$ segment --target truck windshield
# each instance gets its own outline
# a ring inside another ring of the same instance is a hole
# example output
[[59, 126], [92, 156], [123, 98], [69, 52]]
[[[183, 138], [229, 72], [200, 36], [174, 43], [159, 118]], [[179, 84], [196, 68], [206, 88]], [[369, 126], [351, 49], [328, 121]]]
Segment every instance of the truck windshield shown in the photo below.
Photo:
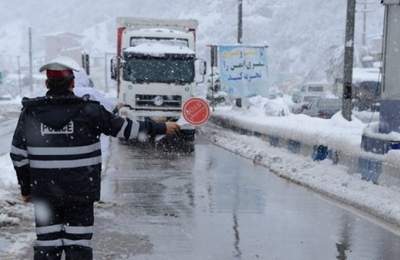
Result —
[[123, 80], [135, 83], [152, 82], [181, 84], [192, 83], [195, 75], [194, 68], [194, 57], [180, 56], [154, 57], [144, 56], [138, 57], [125, 55], [125, 63], [123, 69]]

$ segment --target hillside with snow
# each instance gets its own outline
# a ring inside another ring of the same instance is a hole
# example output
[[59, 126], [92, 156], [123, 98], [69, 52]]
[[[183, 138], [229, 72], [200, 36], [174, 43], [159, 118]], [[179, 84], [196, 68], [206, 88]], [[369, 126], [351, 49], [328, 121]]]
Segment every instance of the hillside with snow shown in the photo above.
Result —
[[[67, 31], [84, 35], [83, 45], [92, 55], [100, 56], [115, 49], [115, 16], [128, 16], [170, 18], [194, 18], [199, 20], [199, 55], [207, 59], [209, 55], [206, 45], [212, 43], [232, 43], [236, 40], [237, 11], [236, 0], [207, 0], [203, 1], [183, 0], [168, 1], [154, 0], [143, 1], [131, 0], [110, 1], [106, 0], [72, 0], [57, 4], [50, 0], [31, 1], [27, 0], [5, 0], [0, 2], [0, 40], [2, 44], [0, 52], [3, 65], [7, 56], [21, 56], [23, 64], [27, 62], [28, 53], [27, 48], [27, 27], [32, 26], [34, 35], [33, 40], [37, 60], [43, 53], [43, 35], [51, 33]], [[346, 5], [346, 0], [329, 1], [321, 0], [272, 0], [267, 2], [263, 0], [244, 0], [244, 43], [269, 44], [270, 74], [273, 82], [308, 79], [315, 80], [326, 79], [326, 71], [331, 67], [331, 63], [342, 53], [344, 37]], [[383, 8], [377, 3], [370, 6], [372, 12], [368, 12], [368, 30], [371, 37], [382, 33]], [[358, 11], [356, 32], [357, 44], [361, 39], [362, 16]]]

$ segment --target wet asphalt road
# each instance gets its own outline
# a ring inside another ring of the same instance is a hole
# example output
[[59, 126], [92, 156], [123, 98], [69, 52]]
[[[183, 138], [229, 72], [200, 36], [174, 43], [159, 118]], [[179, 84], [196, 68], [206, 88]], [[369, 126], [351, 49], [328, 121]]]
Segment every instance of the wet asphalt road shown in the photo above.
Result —
[[213, 259], [217, 260], [234, 259], [324, 260], [329, 259], [395, 260], [400, 259], [400, 239], [398, 231], [347, 209], [310, 191], [275, 176], [266, 169], [204, 141], [200, 141], [192, 155], [164, 154], [153, 149], [121, 145], [115, 140], [110, 147], [111, 158], [103, 184], [103, 200], [107, 202], [97, 208], [95, 243], [96, 259], [183, 259]]

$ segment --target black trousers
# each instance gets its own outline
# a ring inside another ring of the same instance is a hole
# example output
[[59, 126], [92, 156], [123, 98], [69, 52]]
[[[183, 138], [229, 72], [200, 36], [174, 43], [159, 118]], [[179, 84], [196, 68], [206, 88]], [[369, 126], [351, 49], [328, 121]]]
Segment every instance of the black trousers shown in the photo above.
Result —
[[59, 200], [35, 200], [35, 216], [37, 240], [34, 247], [34, 260], [60, 260], [64, 251], [67, 260], [93, 260], [93, 255], [91, 243], [93, 232], [94, 212], [93, 202], [83, 202]]

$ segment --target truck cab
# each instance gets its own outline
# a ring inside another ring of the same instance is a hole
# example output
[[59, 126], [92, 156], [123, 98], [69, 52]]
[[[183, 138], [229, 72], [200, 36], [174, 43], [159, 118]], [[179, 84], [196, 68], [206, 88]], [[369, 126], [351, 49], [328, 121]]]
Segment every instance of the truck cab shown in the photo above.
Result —
[[[118, 83], [118, 98], [120, 102], [128, 105], [120, 110], [120, 114], [133, 119], [163, 121], [176, 121], [180, 118], [184, 102], [193, 96], [198, 82], [199, 74], [205, 76], [205, 63], [197, 59], [195, 42], [196, 36], [197, 20], [166, 20], [152, 19], [118, 18], [118, 45], [116, 61], [112, 74]], [[185, 126], [183, 132], [194, 137], [194, 127]]]

